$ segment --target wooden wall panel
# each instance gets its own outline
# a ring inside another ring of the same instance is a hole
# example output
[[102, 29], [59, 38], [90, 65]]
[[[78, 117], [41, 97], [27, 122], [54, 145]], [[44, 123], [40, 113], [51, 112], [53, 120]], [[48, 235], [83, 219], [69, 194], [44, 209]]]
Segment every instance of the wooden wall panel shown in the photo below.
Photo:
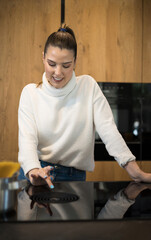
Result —
[[77, 37], [78, 45], [78, 58], [76, 70], [77, 75], [82, 74], [91, 74], [97, 81], [106, 82], [141, 82], [141, 78], [142, 44], [142, 0], [81, 0], [66, 0], [66, 9], [65, 7], [66, 14], [65, 23], [73, 28]]
[[124, 169], [120, 167], [116, 161], [99, 161], [95, 162], [95, 167], [94, 172], [87, 172], [86, 179], [88, 181], [121, 181], [127, 181], [131, 180], [127, 173]]
[[143, 82], [150, 83], [151, 83], [151, 1], [149, 0], [143, 0]]
[[1, 55], [0, 59], [0, 161], [5, 160], [17, 161], [18, 149], [18, 130], [17, 115], [19, 99], [22, 88], [28, 83], [41, 81], [43, 71], [42, 54], [44, 43], [49, 34], [57, 29], [60, 25], [60, 0], [8, 0], [1, 0], [0, 3], [0, 51]]
[[[120, 167], [116, 161], [99, 161], [95, 163], [95, 167], [94, 172], [87, 172], [87, 175], [86, 180], [89, 181], [128, 181], [132, 180], [124, 169]], [[137, 161], [137, 163], [142, 170], [149, 173], [151, 172], [151, 166], [150, 161]]]

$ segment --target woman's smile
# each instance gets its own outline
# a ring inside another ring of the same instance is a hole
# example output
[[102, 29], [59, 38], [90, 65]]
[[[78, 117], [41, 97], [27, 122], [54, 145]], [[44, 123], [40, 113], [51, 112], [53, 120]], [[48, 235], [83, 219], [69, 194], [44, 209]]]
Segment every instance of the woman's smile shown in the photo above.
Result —
[[55, 82], [60, 82], [64, 79], [63, 78], [59, 78], [52, 76], [54, 77], [52, 77]]

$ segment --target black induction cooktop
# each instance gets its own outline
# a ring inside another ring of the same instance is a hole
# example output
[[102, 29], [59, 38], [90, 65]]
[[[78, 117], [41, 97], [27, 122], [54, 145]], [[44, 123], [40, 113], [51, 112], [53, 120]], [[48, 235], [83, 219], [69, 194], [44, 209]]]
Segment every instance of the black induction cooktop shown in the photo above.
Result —
[[128, 182], [57, 182], [53, 184], [56, 187], [52, 190], [45, 186], [35, 187], [29, 184], [21, 189], [10, 191], [15, 191], [15, 195], [16, 200], [13, 209], [6, 211], [0, 211], [0, 222], [25, 222], [64, 221], [94, 221], [109, 220], [142, 219], [151, 219], [151, 184]]

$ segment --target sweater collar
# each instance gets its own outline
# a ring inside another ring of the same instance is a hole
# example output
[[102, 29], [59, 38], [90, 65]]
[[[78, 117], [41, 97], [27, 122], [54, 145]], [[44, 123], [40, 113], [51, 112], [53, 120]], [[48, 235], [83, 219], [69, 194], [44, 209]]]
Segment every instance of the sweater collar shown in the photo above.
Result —
[[50, 95], [54, 97], [59, 97], [64, 96], [68, 94], [72, 91], [76, 84], [76, 80], [75, 73], [73, 70], [73, 74], [71, 80], [62, 88], [58, 88], [58, 89], [49, 84], [49, 83], [46, 77], [46, 73], [44, 72], [42, 79], [43, 84], [42, 87], [45, 92]]

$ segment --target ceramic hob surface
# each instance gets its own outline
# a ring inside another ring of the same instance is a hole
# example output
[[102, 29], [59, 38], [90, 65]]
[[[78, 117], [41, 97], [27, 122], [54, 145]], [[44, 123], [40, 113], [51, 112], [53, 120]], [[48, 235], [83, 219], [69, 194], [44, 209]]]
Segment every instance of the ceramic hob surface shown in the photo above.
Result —
[[14, 191], [15, 203], [13, 209], [6, 211], [0, 211], [0, 222], [18, 222], [23, 221], [27, 222], [36, 221], [80, 221], [87, 220], [94, 221], [110, 219], [151, 219], [151, 184], [147, 184], [130, 182], [59, 182], [54, 184], [55, 188], [51, 191], [47, 186], [35, 187], [29, 184], [24, 188], [17, 190], [9, 190]]

